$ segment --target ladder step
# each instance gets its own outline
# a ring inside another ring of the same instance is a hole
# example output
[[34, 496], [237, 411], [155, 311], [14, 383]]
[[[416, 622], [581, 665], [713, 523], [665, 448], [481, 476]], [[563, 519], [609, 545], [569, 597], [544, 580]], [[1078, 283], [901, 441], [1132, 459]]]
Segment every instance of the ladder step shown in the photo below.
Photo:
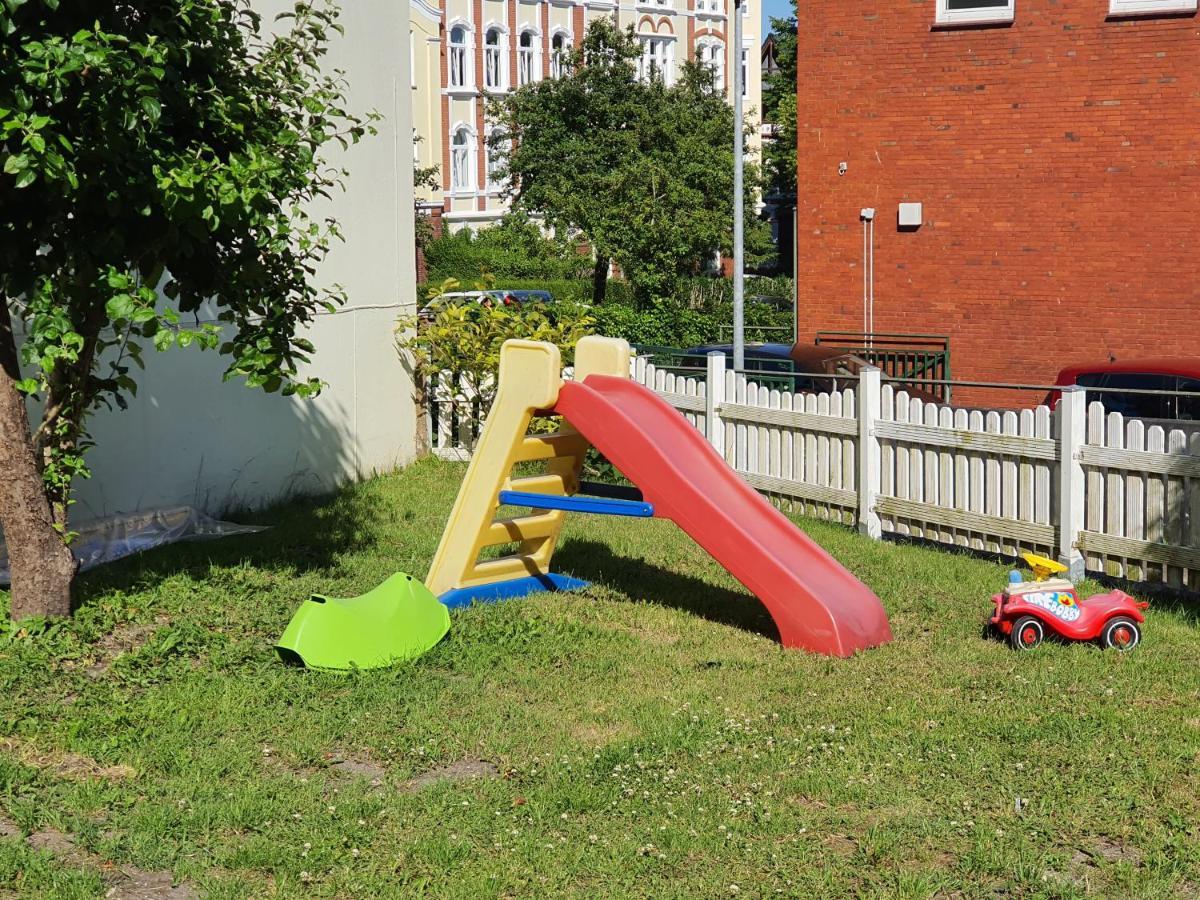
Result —
[[577, 486], [574, 477], [570, 478], [570, 483], [560, 474], [546, 474], [513, 479], [509, 477], [502, 486], [501, 491], [516, 491], [564, 496], [575, 493]]
[[557, 432], [549, 434], [527, 435], [517, 449], [513, 457], [514, 461], [521, 462], [543, 460], [580, 455], [587, 450], [589, 443], [582, 435], [576, 432]]
[[520, 506], [527, 506], [533, 508], [630, 517], [651, 517], [655, 514], [653, 505], [643, 501], [580, 496], [554, 496], [529, 492], [501, 491], [499, 497], [501, 504]]
[[482, 542], [483, 546], [492, 546], [523, 541], [548, 538], [553, 535], [561, 524], [561, 517], [553, 512], [540, 515], [516, 517], [494, 521], [485, 531]]
[[541, 569], [533, 557], [514, 555], [477, 563], [472, 569], [468, 571], [462, 582], [461, 587], [468, 587], [515, 577], [541, 574]]

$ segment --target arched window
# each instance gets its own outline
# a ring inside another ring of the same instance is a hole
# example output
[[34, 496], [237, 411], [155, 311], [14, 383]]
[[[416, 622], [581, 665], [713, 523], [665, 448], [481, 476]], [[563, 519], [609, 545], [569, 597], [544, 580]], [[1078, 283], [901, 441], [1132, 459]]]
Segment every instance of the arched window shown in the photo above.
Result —
[[699, 62], [712, 72], [714, 89], [722, 93], [725, 88], [725, 49], [723, 44], [718, 41], [707, 41], [700, 44], [698, 51]]
[[474, 153], [474, 145], [473, 136], [467, 126], [460, 126], [451, 134], [451, 191], [468, 191], [473, 189], [475, 181], [473, 161]]
[[523, 31], [519, 36], [518, 84], [522, 86], [530, 83], [536, 80], [537, 74], [536, 58], [537, 54], [536, 37], [532, 31]]
[[485, 146], [486, 152], [486, 169], [487, 185], [489, 189], [498, 189], [504, 187], [505, 181], [499, 177], [499, 170], [501, 159], [507, 153], [510, 143], [502, 129], [496, 128], [490, 132]]
[[552, 78], [562, 78], [566, 73], [568, 63], [566, 57], [569, 45], [567, 36], [559, 32], [552, 37], [550, 66]]
[[449, 74], [449, 86], [461, 88], [468, 85], [469, 60], [468, 45], [468, 32], [464, 26], [458, 25], [451, 29], [449, 40], [449, 58], [448, 62]]
[[504, 85], [504, 67], [502, 63], [501, 31], [494, 27], [487, 30], [485, 37], [485, 51], [484, 55], [485, 69], [485, 87], [493, 89], [501, 89]]

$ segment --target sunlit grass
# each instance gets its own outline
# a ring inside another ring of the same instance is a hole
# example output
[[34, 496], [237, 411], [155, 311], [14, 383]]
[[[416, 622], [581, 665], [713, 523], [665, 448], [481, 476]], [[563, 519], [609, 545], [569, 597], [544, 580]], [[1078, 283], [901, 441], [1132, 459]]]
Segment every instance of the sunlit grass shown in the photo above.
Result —
[[[672, 525], [656, 521], [574, 519], [560, 550], [559, 568], [594, 582], [580, 595], [543, 596], [455, 613], [449, 638], [414, 665], [343, 677], [284, 668], [270, 647], [307, 593], [360, 594], [397, 569], [424, 576], [463, 469], [430, 461], [344, 492], [327, 504], [296, 504], [261, 516], [276, 528], [248, 539], [170, 548], [91, 573], [82, 581], [82, 608], [73, 623], [0, 649], [0, 713], [5, 733], [46, 756], [71, 752], [105, 766], [130, 766], [132, 778], [69, 777], [31, 756], [0, 755], [0, 806], [25, 834], [49, 827], [72, 836], [86, 859], [65, 862], [27, 848], [18, 837], [0, 838], [0, 885], [28, 897], [101, 897], [113, 864], [172, 872], [214, 897], [531, 896], [837, 896], [852, 895], [1190, 896], [1200, 887], [1200, 649], [1194, 608], [1156, 601], [1141, 646], [1127, 657], [1085, 646], [1049, 645], [1025, 655], [979, 636], [989, 597], [1005, 580], [1006, 565], [932, 549], [871, 542], [837, 525], [799, 523], [879, 594], [891, 615], [896, 642], [847, 661], [781, 650], [758, 603]], [[441, 780], [414, 790], [408, 779], [453, 763], [475, 765], [484, 778]], [[356, 777], [330, 764], [345, 757], [380, 777]], [[137, 635], [134, 648], [117, 656], [112, 633]]]

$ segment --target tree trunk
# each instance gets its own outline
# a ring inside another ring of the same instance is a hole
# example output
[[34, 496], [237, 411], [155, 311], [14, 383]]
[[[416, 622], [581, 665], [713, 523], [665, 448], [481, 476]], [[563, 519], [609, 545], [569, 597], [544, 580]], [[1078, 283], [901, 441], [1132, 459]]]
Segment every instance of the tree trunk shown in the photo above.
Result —
[[54, 524], [33, 448], [23, 395], [15, 388], [20, 375], [11, 319], [6, 299], [0, 296], [0, 472], [5, 473], [0, 485], [0, 521], [7, 545], [12, 583], [11, 615], [15, 621], [34, 616], [59, 617], [71, 614], [70, 593], [77, 564]]
[[593, 303], [599, 304], [604, 302], [606, 293], [610, 263], [610, 257], [603, 254], [597, 253], [593, 275]]

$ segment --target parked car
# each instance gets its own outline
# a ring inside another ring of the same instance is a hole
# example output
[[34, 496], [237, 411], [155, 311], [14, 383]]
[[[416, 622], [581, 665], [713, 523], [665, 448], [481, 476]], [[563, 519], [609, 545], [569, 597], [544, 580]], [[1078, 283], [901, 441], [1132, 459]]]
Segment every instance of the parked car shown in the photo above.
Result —
[[476, 302], [487, 309], [495, 305], [511, 306], [532, 303], [548, 304], [553, 302], [553, 295], [547, 290], [527, 290], [489, 289], [480, 290], [447, 292], [436, 297], [418, 312], [418, 319], [423, 322], [431, 321], [439, 306]]
[[462, 305], [476, 303], [486, 308], [501, 304], [508, 306], [519, 302], [514, 298], [505, 296], [507, 292], [498, 290], [450, 291], [439, 295], [431, 300], [418, 313], [418, 320], [422, 322], [428, 322], [432, 320], [440, 307], [451, 305]]
[[542, 290], [537, 290], [518, 289], [514, 290], [505, 290], [502, 292], [506, 298], [512, 298], [513, 302], [526, 303], [539, 303], [548, 304], [553, 302], [554, 298], [550, 291]]
[[[1094, 396], [1109, 412], [1118, 412], [1129, 418], [1168, 420], [1200, 420], [1200, 396], [1180, 396], [1167, 394], [1121, 393], [1120, 389], [1142, 391], [1193, 391], [1200, 394], [1200, 359], [1175, 359], [1132, 360], [1073, 365], [1062, 369], [1055, 380], [1056, 385], [1077, 385], [1087, 388], [1119, 389], [1095, 392]], [[1056, 405], [1062, 393], [1056, 390], [1049, 393], [1045, 401], [1050, 406]]]

